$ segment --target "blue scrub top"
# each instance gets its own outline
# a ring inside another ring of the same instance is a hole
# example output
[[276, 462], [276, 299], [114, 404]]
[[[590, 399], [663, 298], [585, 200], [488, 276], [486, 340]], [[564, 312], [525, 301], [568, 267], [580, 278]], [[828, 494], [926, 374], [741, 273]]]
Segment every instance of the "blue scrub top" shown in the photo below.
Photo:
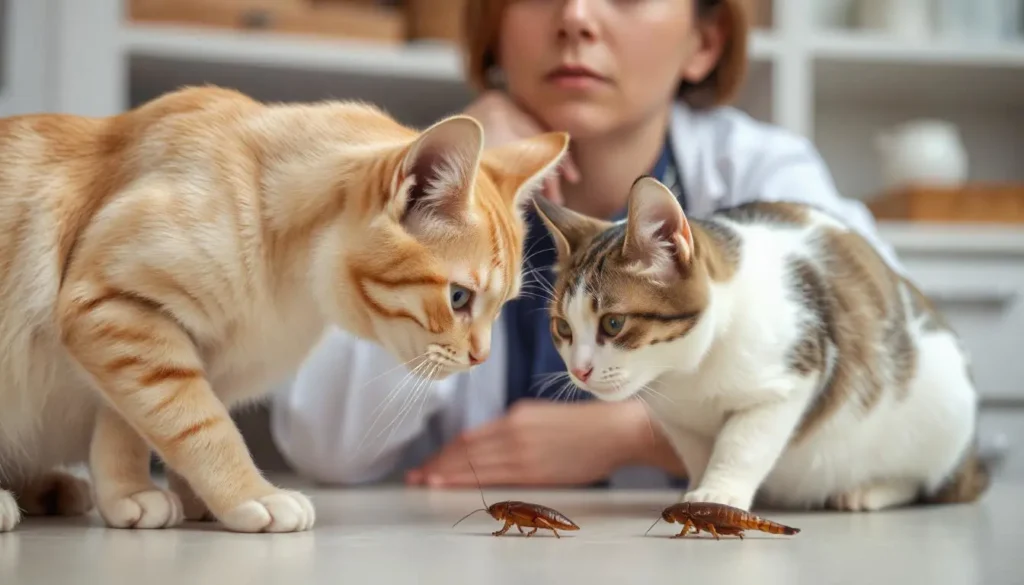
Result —
[[[507, 304], [503, 311], [506, 325], [507, 345], [507, 407], [522, 398], [553, 399], [563, 383], [551, 383], [552, 374], [564, 372], [566, 367], [555, 347], [550, 334], [547, 300], [540, 295], [523, 295]], [[528, 231], [524, 250], [530, 262], [524, 269], [534, 269], [534, 278], [543, 280], [541, 287], [532, 287], [550, 290], [553, 279], [551, 268], [556, 262], [555, 245], [542, 221], [531, 205], [527, 217]], [[659, 158], [650, 174], [671, 188], [686, 210], [685, 199], [668, 139]], [[586, 400], [594, 398], [588, 393], [579, 389], [570, 393], [573, 400]], [[626, 217], [627, 209], [623, 208], [611, 219], [618, 220]], [[563, 392], [559, 400], [571, 398]]]
[[[592, 395], [579, 389], [571, 392], [557, 392], [564, 384], [562, 380], [552, 382], [553, 374], [564, 372], [566, 367], [555, 347], [550, 334], [547, 299], [540, 295], [523, 295], [507, 304], [503, 310], [507, 340], [506, 407], [521, 399], [552, 399], [556, 397], [561, 401], [578, 401], [594, 399]], [[526, 219], [528, 231], [524, 250], [529, 261], [524, 269], [532, 269], [533, 277], [542, 281], [541, 289], [550, 289], [554, 279], [551, 270], [556, 260], [555, 247], [550, 235], [534, 208], [530, 206]], [[686, 199], [669, 141], [666, 139], [661, 155], [649, 174], [658, 179], [673, 191], [685, 211]], [[679, 489], [685, 489], [689, 482], [684, 478], [670, 478], [670, 484]], [[611, 219], [618, 220], [626, 217], [627, 209], [623, 208]], [[590, 487], [609, 487], [609, 481], [598, 481]]]

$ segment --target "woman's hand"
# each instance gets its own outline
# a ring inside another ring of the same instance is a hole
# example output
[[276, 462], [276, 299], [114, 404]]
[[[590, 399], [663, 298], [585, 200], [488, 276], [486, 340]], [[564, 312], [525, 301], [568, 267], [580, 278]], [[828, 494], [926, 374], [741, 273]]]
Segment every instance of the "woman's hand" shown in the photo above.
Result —
[[[536, 120], [521, 109], [503, 92], [492, 90], [484, 93], [468, 106], [463, 113], [477, 119], [485, 129], [485, 142], [487, 147], [498, 146], [520, 139], [537, 135], [546, 131]], [[559, 204], [563, 203], [559, 186], [559, 175], [567, 181], [576, 184], [580, 178], [578, 170], [567, 152], [559, 169], [559, 174], [550, 176], [545, 182], [544, 195]]]
[[482, 485], [581, 485], [604, 479], [622, 465], [633, 463], [654, 463], [659, 460], [657, 442], [652, 440], [652, 426], [642, 404], [636, 401], [621, 403], [590, 402], [570, 404], [532, 400], [516, 403], [505, 417], [465, 433], [447, 445], [435, 456], [420, 468], [409, 472], [406, 479], [408, 484], [424, 484], [434, 487], [473, 487], [477, 481], [468, 463], [470, 457]]

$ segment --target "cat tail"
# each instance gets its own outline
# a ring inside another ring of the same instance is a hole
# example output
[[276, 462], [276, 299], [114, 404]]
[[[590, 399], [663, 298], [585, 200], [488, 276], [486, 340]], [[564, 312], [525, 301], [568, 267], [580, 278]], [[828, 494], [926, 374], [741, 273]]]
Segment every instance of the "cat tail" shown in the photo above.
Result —
[[968, 503], [976, 501], [988, 490], [992, 481], [993, 467], [999, 464], [990, 457], [986, 457], [981, 454], [977, 443], [973, 443], [958, 465], [943, 484], [933, 493], [924, 495], [922, 499], [924, 504], [947, 504]]

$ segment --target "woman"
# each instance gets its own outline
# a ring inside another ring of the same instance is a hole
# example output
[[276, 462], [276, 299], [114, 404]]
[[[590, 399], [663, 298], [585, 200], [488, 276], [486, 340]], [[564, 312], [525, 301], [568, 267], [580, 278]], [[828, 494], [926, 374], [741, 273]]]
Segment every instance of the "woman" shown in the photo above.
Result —
[[[603, 218], [623, 217], [629, 187], [639, 174], [653, 174], [674, 189], [689, 215], [700, 217], [720, 208], [755, 199], [805, 200], [835, 213], [870, 238], [895, 265], [891, 251], [877, 239], [869, 212], [858, 202], [841, 199], [815, 149], [804, 139], [756, 121], [725, 105], [737, 90], [746, 64], [747, 21], [740, 0], [476, 0], [467, 3], [466, 25], [469, 78], [484, 92], [466, 111], [485, 124], [487, 141], [494, 144], [550, 129], [569, 131], [574, 141], [560, 178], [548, 184], [545, 194], [579, 212]], [[330, 333], [275, 403], [272, 432], [281, 451], [299, 472], [328, 483], [359, 483], [403, 474], [408, 483], [441, 486], [475, 486], [467, 452], [483, 484], [580, 485], [613, 478], [612, 484], [642, 481], [617, 470], [640, 465], [648, 475], [643, 485], [661, 486], [686, 474], [681, 463], [650, 422], [641, 404], [541, 400], [555, 394], [563, 379], [551, 380], [565, 369], [551, 341], [543, 299], [524, 297], [508, 304], [493, 334], [492, 357], [474, 371], [415, 390], [401, 367], [381, 349], [336, 331]], [[531, 216], [527, 267], [548, 280], [554, 249], [541, 222]], [[382, 408], [398, 384], [403, 394]]]

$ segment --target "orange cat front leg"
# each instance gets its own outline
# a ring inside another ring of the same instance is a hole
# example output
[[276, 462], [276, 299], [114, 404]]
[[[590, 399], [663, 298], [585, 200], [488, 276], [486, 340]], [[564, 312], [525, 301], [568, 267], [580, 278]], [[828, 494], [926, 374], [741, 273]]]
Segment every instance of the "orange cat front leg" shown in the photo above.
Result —
[[[108, 404], [162, 457], [169, 467], [179, 473], [207, 505], [214, 516], [229, 529], [242, 532], [291, 532], [311, 529], [315, 512], [307, 497], [299, 493], [280, 490], [264, 479], [252, 460], [241, 435], [223, 403], [215, 395], [204, 374], [202, 363], [189, 335], [158, 307], [133, 295], [117, 291], [79, 290], [78, 294], [62, 298], [61, 309], [64, 342], [71, 356], [88, 372]], [[120, 490], [126, 493], [141, 486], [124, 486]], [[119, 479], [110, 477], [100, 480], [116, 484]]]
[[150, 474], [150, 447], [118, 414], [105, 406], [98, 413], [90, 449], [90, 470], [93, 478], [99, 512], [109, 526], [121, 528], [161, 528], [175, 526], [183, 520], [182, 503], [174, 493], [160, 489], [152, 482]]

